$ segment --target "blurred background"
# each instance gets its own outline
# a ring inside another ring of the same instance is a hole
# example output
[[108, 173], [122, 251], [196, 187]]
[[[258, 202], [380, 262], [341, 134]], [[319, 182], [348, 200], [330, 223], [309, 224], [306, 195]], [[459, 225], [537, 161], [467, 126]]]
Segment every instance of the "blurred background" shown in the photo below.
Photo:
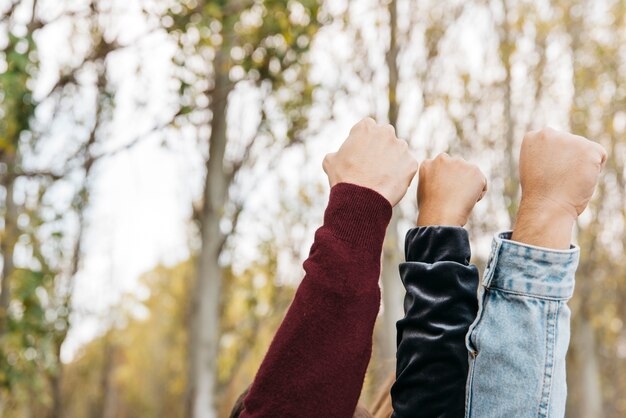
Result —
[[[301, 266], [323, 213], [329, 190], [320, 165], [325, 153], [336, 150], [354, 123], [366, 115], [393, 124], [420, 160], [446, 151], [480, 164], [491, 180], [489, 196], [478, 205], [469, 226], [475, 263], [483, 268], [493, 233], [510, 227], [518, 205], [517, 155], [523, 132], [548, 125], [599, 141], [610, 154], [596, 198], [577, 224], [576, 241], [581, 248], [568, 361], [568, 418], [626, 418], [626, 35], [626, 0], [353, 0], [0, 0], [0, 417], [194, 417], [223, 417], [252, 379], [303, 274]], [[367, 405], [395, 366], [395, 320], [401, 315], [403, 292], [397, 270], [405, 233], [416, 219], [415, 184], [395, 211], [384, 248], [382, 278], [383, 304], [376, 328], [373, 354], [361, 400]], [[189, 406], [199, 402], [216, 406], [191, 415]]]

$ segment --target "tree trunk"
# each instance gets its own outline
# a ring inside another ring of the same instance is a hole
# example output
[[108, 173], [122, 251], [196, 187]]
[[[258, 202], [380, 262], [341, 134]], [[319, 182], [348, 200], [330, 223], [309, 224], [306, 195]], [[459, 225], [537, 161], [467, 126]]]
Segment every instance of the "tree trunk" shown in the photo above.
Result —
[[102, 407], [101, 418], [115, 418], [117, 411], [117, 402], [116, 389], [114, 384], [112, 381], [112, 373], [115, 368], [115, 346], [111, 343], [107, 341], [105, 345], [104, 359], [103, 374], [101, 383], [102, 391]]
[[220, 319], [220, 304], [222, 273], [218, 262], [225, 238], [219, 226], [227, 200], [231, 177], [225, 170], [224, 157], [226, 146], [227, 101], [232, 85], [228, 77], [228, 46], [224, 43], [216, 53], [214, 64], [215, 72], [215, 88], [210, 92], [211, 102], [212, 123], [209, 141], [209, 155], [206, 165], [206, 176], [203, 197], [204, 201], [200, 217], [201, 233], [201, 247], [197, 262], [197, 274], [192, 299], [191, 326], [189, 338], [189, 362], [187, 396], [187, 416], [193, 418], [214, 418], [216, 414], [217, 358], [218, 354]]
[[[404, 290], [399, 275], [398, 267], [401, 260], [402, 249], [398, 229], [398, 225], [401, 215], [399, 208], [395, 208], [386, 236], [383, 248], [382, 273], [381, 277], [384, 309], [382, 317], [382, 326], [378, 340], [380, 349], [381, 370], [381, 379], [385, 378], [386, 374], [395, 369], [396, 337], [396, 323], [403, 315], [403, 304]], [[388, 122], [397, 129], [399, 106], [397, 98], [397, 88], [399, 76], [399, 72], [397, 60], [398, 56], [397, 33], [397, 0], [391, 0], [388, 5], [390, 38], [389, 48], [386, 55], [386, 63], [388, 71]]]
[[55, 357], [57, 361], [57, 370], [51, 374], [50, 379], [50, 384], [52, 392], [52, 408], [50, 412], [50, 418], [63, 418], [63, 396], [62, 392], [63, 366], [62, 362], [60, 360], [60, 355], [61, 345], [57, 344], [55, 347]]
[[[8, 317], [8, 311], [10, 303], [10, 277], [14, 269], [13, 257], [15, 244], [17, 240], [18, 234], [17, 224], [18, 210], [14, 200], [14, 184], [15, 178], [10, 174], [5, 177], [4, 187], [5, 191], [5, 202], [4, 229], [2, 239], [0, 239], [0, 256], [3, 262], [2, 271], [2, 281], [0, 287], [0, 337], [6, 332]], [[12, 174], [15, 156], [11, 155], [4, 161]]]
[[400, 244], [400, 237], [398, 231], [398, 224], [400, 216], [398, 208], [394, 209], [392, 218], [388, 228], [383, 248], [382, 273], [382, 292], [384, 308], [382, 322], [383, 326], [381, 336], [378, 341], [380, 349], [381, 373], [383, 378], [390, 372], [395, 369], [396, 339], [396, 322], [403, 317], [403, 301], [405, 292], [399, 274], [399, 265], [402, 259], [401, 255], [402, 251]]
[[514, 223], [518, 206], [517, 202], [518, 198], [519, 184], [517, 165], [517, 160], [518, 150], [515, 146], [515, 130], [516, 122], [513, 114], [512, 95], [512, 65], [511, 60], [515, 45], [515, 39], [511, 39], [511, 28], [508, 21], [509, 15], [508, 0], [503, 0], [502, 3], [504, 13], [502, 25], [500, 29], [500, 51], [502, 64], [505, 70], [504, 89], [504, 115], [505, 119], [504, 123], [505, 137], [505, 166], [502, 171], [505, 176], [505, 180], [503, 193], [511, 226]]
[[568, 360], [568, 385], [570, 389], [568, 395], [567, 412], [566, 416], [572, 418], [584, 418], [588, 417], [599, 418], [604, 418], [603, 403], [600, 378], [600, 370], [596, 352], [596, 337], [590, 321], [581, 313], [573, 320], [572, 335], [572, 345]]

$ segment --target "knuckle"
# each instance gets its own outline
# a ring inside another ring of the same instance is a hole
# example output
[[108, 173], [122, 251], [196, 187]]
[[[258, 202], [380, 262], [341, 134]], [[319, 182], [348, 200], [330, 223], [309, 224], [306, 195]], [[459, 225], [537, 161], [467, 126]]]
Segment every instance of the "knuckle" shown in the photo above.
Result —
[[538, 132], [540, 131], [533, 130], [525, 133], [523, 138], [523, 142], [531, 141], [538, 136]]
[[489, 183], [487, 178], [482, 171], [479, 170], [480, 177], [483, 185], [484, 189], [487, 189], [488, 187], [488, 183]]
[[357, 130], [363, 129], [367, 127], [371, 120], [371, 118], [367, 117], [365, 118], [363, 118], [360, 120], [352, 127], [351, 132]]
[[596, 143], [598, 150], [601, 162], [599, 163], [603, 164], [605, 163], [608, 157], [608, 154], [605, 148], [601, 145]]
[[539, 138], [543, 139], [544, 140], [548, 140], [561, 136], [559, 132], [552, 128], [548, 126], [546, 126], [539, 131]]
[[322, 162], [322, 165], [325, 170], [331, 163], [331, 159], [333, 158], [333, 154], [331, 153], [327, 154], [326, 154]]

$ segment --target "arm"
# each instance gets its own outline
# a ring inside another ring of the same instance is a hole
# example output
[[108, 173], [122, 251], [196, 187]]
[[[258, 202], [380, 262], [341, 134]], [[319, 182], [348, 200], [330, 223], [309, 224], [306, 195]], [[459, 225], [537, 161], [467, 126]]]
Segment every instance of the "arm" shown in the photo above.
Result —
[[396, 381], [391, 390], [394, 417], [458, 417], [464, 414], [465, 389], [468, 369], [468, 353], [463, 339], [476, 314], [478, 306], [476, 295], [478, 280], [478, 269], [469, 263], [471, 254], [467, 231], [463, 228], [475, 204], [486, 193], [486, 179], [478, 168], [459, 159], [453, 159], [443, 154], [432, 161], [425, 161], [420, 168], [420, 180], [418, 188], [418, 205], [420, 209], [417, 228], [410, 230], [406, 238], [406, 262], [400, 265], [401, 278], [406, 289], [405, 306], [405, 317], [397, 323], [398, 341]]
[[309, 257], [304, 264], [306, 274], [258, 372], [245, 401], [245, 410], [240, 417], [300, 416], [351, 417], [358, 401], [366, 369], [371, 355], [372, 333], [380, 302], [378, 282], [380, 270], [380, 255], [386, 228], [391, 216], [391, 205], [379, 193], [357, 186], [343, 183], [333, 187], [325, 216], [324, 224], [316, 233]]
[[550, 130], [528, 133], [523, 141], [520, 159], [520, 176], [522, 187], [522, 200], [513, 232], [498, 235], [494, 241], [491, 254], [484, 277], [478, 317], [468, 332], [467, 343], [471, 353], [466, 417], [563, 417], [565, 413], [566, 393], [566, 357], [570, 334], [570, 311], [567, 304], [573, 293], [575, 271], [578, 263], [579, 249], [570, 245], [572, 229], [576, 217], [584, 210], [592, 195], [605, 159], [604, 149], [583, 138]]
[[378, 283], [382, 245], [387, 225], [391, 217], [391, 209], [404, 195], [417, 169], [417, 165], [404, 142], [397, 139], [391, 127], [376, 126], [372, 119], [366, 119], [357, 124], [337, 153], [329, 154], [324, 161], [324, 169], [329, 178], [331, 193], [323, 225], [316, 233], [309, 257], [304, 264], [306, 274], [245, 399], [242, 417], [352, 417], [359, 397], [371, 351], [373, 329], [380, 302]]
[[391, 390], [394, 417], [461, 417], [464, 410], [465, 389], [468, 367], [468, 357], [463, 338], [476, 315], [477, 307], [476, 293], [478, 282], [478, 272], [475, 266], [469, 264], [470, 250], [467, 231], [459, 227], [434, 226], [417, 228], [408, 232], [406, 240], [406, 263], [401, 264], [400, 272], [406, 290], [405, 305], [405, 317], [397, 323], [398, 341], [396, 381]]

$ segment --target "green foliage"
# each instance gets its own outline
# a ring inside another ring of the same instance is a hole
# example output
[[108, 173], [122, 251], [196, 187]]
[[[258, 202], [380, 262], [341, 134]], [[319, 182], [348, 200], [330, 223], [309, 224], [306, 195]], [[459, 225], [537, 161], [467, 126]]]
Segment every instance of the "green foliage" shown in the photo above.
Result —
[[45, 408], [49, 403], [47, 375], [57, 366], [53, 348], [53, 340], [55, 333], [55, 322], [52, 313], [49, 309], [48, 296], [53, 280], [53, 275], [24, 269], [16, 269], [13, 273], [12, 282], [14, 286], [12, 290], [13, 298], [8, 317], [8, 328], [0, 346], [0, 385], [3, 393], [12, 393], [13, 400], [26, 399], [33, 393], [41, 394], [36, 400], [31, 400], [31, 407]]
[[[180, 92], [182, 99], [179, 114], [186, 115], [198, 110], [196, 97], [208, 94], [203, 82], [209, 73], [226, 73], [233, 84], [244, 81], [253, 83], [271, 96], [281, 113], [280, 121], [287, 125], [286, 135], [281, 135], [280, 142], [298, 141], [307, 124], [307, 110], [312, 103], [312, 94], [315, 86], [308, 81], [309, 66], [305, 57], [319, 28], [324, 24], [325, 19], [320, 9], [320, 1], [314, 0], [285, 1], [271, 0], [241, 1], [229, 0], [203, 2], [202, 8], [194, 1], [177, 3], [164, 18], [168, 31], [178, 41], [180, 53], [174, 59], [181, 68], [180, 79]], [[225, 49], [228, 56], [223, 68], [208, 69], [204, 66], [190, 65], [190, 57], [199, 57], [211, 67], [211, 58], [221, 49]], [[262, 124], [268, 120], [264, 111]]]
[[34, 114], [35, 108], [31, 85], [37, 69], [38, 63], [36, 59], [35, 46], [31, 34], [21, 37], [8, 33], [8, 44], [4, 51], [4, 59], [6, 63], [6, 70], [0, 74], [0, 107], [2, 116], [0, 120], [0, 151], [15, 152], [18, 146], [21, 133], [30, 129], [30, 121]]

